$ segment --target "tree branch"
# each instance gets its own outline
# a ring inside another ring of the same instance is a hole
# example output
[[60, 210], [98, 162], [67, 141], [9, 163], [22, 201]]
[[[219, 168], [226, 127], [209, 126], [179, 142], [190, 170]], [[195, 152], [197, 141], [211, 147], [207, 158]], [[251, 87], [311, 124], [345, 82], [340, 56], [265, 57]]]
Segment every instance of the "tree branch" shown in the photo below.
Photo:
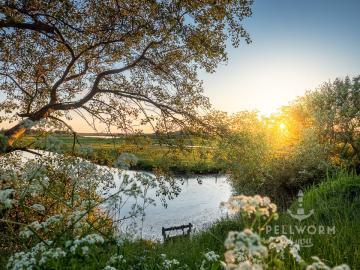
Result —
[[161, 41], [156, 42], [152, 40], [145, 48], [142, 52], [139, 57], [129, 64], [121, 68], [116, 69], [112, 69], [104, 71], [98, 74], [95, 80], [92, 88], [88, 94], [84, 97], [76, 102], [64, 103], [52, 104], [52, 108], [56, 110], [68, 110], [78, 108], [80, 107], [93, 98], [99, 91], [98, 87], [100, 83], [100, 82], [105, 76], [117, 74], [121, 73], [130, 69], [136, 66], [144, 57], [146, 53], [153, 45], [157, 44]]
[[47, 33], [54, 34], [55, 32], [55, 28], [44, 23], [37, 21], [36, 21], [32, 23], [26, 23], [16, 22], [12, 20], [0, 20], [0, 28], [14, 28], [27, 30], [31, 30], [43, 33]]
[[11, 75], [4, 73], [0, 73], [0, 75], [6, 76], [6, 77], [10, 78], [19, 89], [29, 97], [32, 98], [33, 96], [22, 87]]

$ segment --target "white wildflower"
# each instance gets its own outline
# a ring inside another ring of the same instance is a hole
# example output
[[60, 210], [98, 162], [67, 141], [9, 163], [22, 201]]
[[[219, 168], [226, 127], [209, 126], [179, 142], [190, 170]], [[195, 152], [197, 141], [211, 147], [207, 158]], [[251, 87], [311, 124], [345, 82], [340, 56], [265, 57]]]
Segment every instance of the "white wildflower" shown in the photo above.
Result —
[[350, 270], [350, 268], [348, 265], [344, 264], [337, 266], [336, 266], [333, 268], [330, 267], [320, 260], [318, 257], [314, 256], [311, 258], [315, 261], [312, 264], [307, 266], [306, 269], [307, 270]]
[[237, 266], [236, 270], [263, 270], [263, 267], [262, 266], [258, 264], [254, 264], [249, 261], [246, 261], [241, 263]]
[[213, 251], [212, 251], [205, 253], [204, 256], [205, 257], [207, 261], [211, 262], [215, 262], [219, 260], [220, 256]]
[[80, 239], [76, 239], [73, 241], [67, 241], [66, 243], [66, 247], [69, 248], [70, 252], [74, 254], [76, 253], [77, 248], [83, 245], [92, 245], [98, 243], [102, 244], [103, 242], [104, 244], [104, 238], [101, 236], [97, 234], [90, 234]]
[[15, 200], [12, 199], [11, 196], [14, 191], [14, 189], [3, 189], [5, 190], [0, 190], [0, 208], [2, 207], [6, 209], [9, 208], [11, 208]]
[[302, 260], [299, 254], [300, 249], [299, 245], [294, 243], [292, 240], [288, 239], [285, 235], [281, 235], [281, 236], [274, 237], [270, 237], [269, 240], [269, 244], [268, 246], [270, 250], [274, 250], [278, 253], [282, 254], [282, 256], [287, 248], [289, 252], [298, 263]]
[[[47, 258], [58, 258], [63, 257], [67, 254], [59, 248], [54, 249], [47, 247], [52, 245], [52, 241], [46, 241], [46, 244], [42, 242], [37, 244], [33, 247], [27, 252], [18, 252], [11, 256], [8, 261], [7, 268], [11, 270], [33, 269], [37, 264], [42, 264], [46, 262]], [[39, 262], [37, 262], [38, 255], [41, 255]]]
[[212, 265], [212, 263], [219, 261], [220, 256], [213, 251], [210, 251], [204, 254], [205, 260], [203, 260], [201, 266], [200, 265], [200, 270], [204, 270], [209, 268], [207, 267], [205, 267], [209, 264]]
[[175, 260], [177, 259], [173, 259], [171, 260], [164, 260], [162, 264], [163, 268], [166, 269], [171, 269], [172, 267], [180, 264], [179, 261]]
[[240, 195], [236, 196], [232, 196], [227, 202], [222, 205], [226, 205], [231, 213], [242, 213], [248, 215], [246, 216], [251, 216], [256, 215], [262, 217], [270, 217], [270, 215], [276, 216], [277, 209], [276, 205], [272, 203], [268, 197], [262, 197], [259, 195], [251, 196]]
[[52, 248], [42, 253], [41, 259], [39, 260], [39, 264], [41, 265], [45, 263], [48, 259], [58, 259], [66, 256], [66, 252], [64, 251], [60, 248]]
[[111, 256], [108, 262], [108, 264], [112, 265], [120, 263], [126, 263], [126, 261], [123, 256], [124, 255], [115, 255]]
[[30, 224], [29, 226], [35, 230], [36, 230], [36, 231], [41, 229], [43, 228], [42, 224], [41, 224], [37, 221], [35, 221], [31, 223]]
[[161, 254], [160, 257], [161, 257], [163, 261], [162, 264], [163, 269], [167, 270], [172, 268], [172, 267], [181, 264], [176, 259], [168, 260], [166, 254]]
[[350, 270], [350, 267], [349, 266], [345, 264], [342, 264], [338, 266], [336, 266], [331, 270]]
[[244, 231], [240, 232], [233, 231], [229, 233], [227, 238], [225, 241], [225, 248], [228, 250], [225, 254], [225, 262], [230, 263], [241, 262], [246, 260], [261, 259], [267, 257], [267, 248], [262, 245], [260, 237], [258, 234], [254, 233], [249, 229], [245, 229]]
[[108, 265], [109, 266], [106, 266], [102, 269], [105, 270], [118, 270], [116, 268]]
[[19, 234], [20, 237], [26, 239], [33, 235], [33, 232], [30, 230], [28, 230], [30, 229], [26, 227], [20, 231]]
[[84, 255], [88, 255], [89, 251], [89, 247], [88, 246], [84, 246], [80, 249], [82, 250], [82, 254]]

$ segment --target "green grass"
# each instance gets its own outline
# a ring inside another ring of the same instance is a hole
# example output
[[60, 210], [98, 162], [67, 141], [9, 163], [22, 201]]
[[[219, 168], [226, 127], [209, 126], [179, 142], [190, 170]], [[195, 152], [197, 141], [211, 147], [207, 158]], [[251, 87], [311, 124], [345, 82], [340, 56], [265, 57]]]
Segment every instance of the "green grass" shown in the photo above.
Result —
[[[308, 188], [304, 195], [304, 207], [306, 212], [314, 208], [314, 215], [302, 223], [309, 225], [335, 226], [337, 232], [333, 235], [326, 235], [316, 234], [311, 236], [313, 247], [301, 248], [301, 255], [307, 262], [311, 262], [311, 256], [317, 256], [331, 266], [347, 263], [353, 270], [360, 269], [360, 176], [340, 172], [333, 176], [328, 178], [318, 185]], [[74, 257], [70, 260], [54, 260], [51, 269], [98, 269], [105, 264], [111, 254], [118, 252], [126, 257], [127, 263], [122, 265], [117, 269], [137, 269], [158, 270], [161, 254], [165, 253], [169, 259], [177, 259], [181, 265], [187, 265], [192, 269], [199, 269], [205, 252], [214, 251], [221, 255], [225, 252], [223, 244], [228, 232], [232, 230], [242, 230], [243, 226], [238, 219], [231, 220], [223, 219], [216, 222], [208, 229], [193, 235], [191, 239], [185, 238], [163, 244], [149, 241], [128, 241], [122, 245], [120, 249], [113, 245], [98, 246], [92, 250], [92, 255], [87, 258], [80, 256]], [[286, 212], [282, 212], [276, 222], [270, 225], [299, 225], [298, 221], [290, 217]], [[287, 261], [283, 270], [295, 269], [300, 270], [301, 268], [293, 266], [293, 261]], [[295, 211], [298, 205], [295, 200], [290, 210]]]
[[[327, 226], [335, 226], [336, 231], [335, 235], [323, 235], [317, 234], [312, 237], [313, 242], [313, 246], [309, 248], [303, 248], [302, 253], [303, 257], [308, 259], [313, 255], [317, 255], [327, 261], [331, 265], [339, 264], [345, 262], [353, 269], [360, 269], [360, 177], [341, 172], [333, 177], [329, 178], [318, 186], [309, 189], [305, 192], [304, 201], [304, 205], [305, 209], [314, 209], [314, 216], [305, 221], [309, 224], [313, 224]], [[285, 223], [290, 222], [288, 215], [282, 215], [279, 222]], [[290, 220], [294, 223], [294, 219]]]
[[[317, 256], [322, 259], [331, 266], [346, 263], [353, 269], [360, 269], [360, 177], [344, 173], [340, 173], [328, 179], [317, 186], [312, 187], [305, 191], [304, 200], [304, 205], [305, 209], [314, 209], [314, 216], [308, 219], [307, 224], [313, 225], [335, 226], [336, 230], [335, 235], [324, 235], [316, 234], [311, 236], [313, 246], [301, 248], [301, 255], [307, 262], [311, 262], [311, 256]], [[224, 251], [223, 242], [229, 230], [242, 230], [242, 225], [236, 221], [226, 220], [222, 220], [213, 225], [210, 229], [196, 235], [190, 240], [186, 239], [163, 245], [159, 247], [160, 252], [165, 252], [171, 257], [178, 259], [180, 262], [188, 264], [192, 269], [196, 269], [201, 261], [201, 257], [204, 252], [212, 250], [222, 255]], [[298, 221], [290, 218], [288, 214], [283, 212], [275, 223], [281, 225], [298, 225]], [[297, 206], [295, 201], [290, 209], [295, 209]], [[292, 270], [291, 266], [287, 266]]]
[[[86, 137], [78, 136], [75, 146], [75, 154], [84, 158], [88, 159], [97, 164], [111, 166], [116, 159], [120, 154], [125, 152], [134, 154], [138, 159], [137, 164], [132, 165], [131, 169], [151, 171], [157, 168], [162, 168], [178, 174], [190, 173], [191, 174], [203, 174], [218, 173], [224, 169], [223, 166], [216, 164], [213, 158], [213, 154], [212, 143], [208, 140], [194, 137], [188, 138], [176, 137], [163, 139], [148, 135], [134, 136], [125, 136], [113, 138], [104, 138]], [[52, 135], [62, 142], [62, 149], [66, 152], [72, 152], [73, 144], [73, 137], [69, 135]], [[27, 144], [34, 141], [36, 137], [28, 135], [22, 139], [22, 143]], [[81, 147], [88, 147], [92, 149], [91, 153], [85, 155], [81, 153]], [[41, 144], [35, 144], [36, 148], [42, 149], [45, 147]], [[201, 147], [192, 148], [193, 145]]]

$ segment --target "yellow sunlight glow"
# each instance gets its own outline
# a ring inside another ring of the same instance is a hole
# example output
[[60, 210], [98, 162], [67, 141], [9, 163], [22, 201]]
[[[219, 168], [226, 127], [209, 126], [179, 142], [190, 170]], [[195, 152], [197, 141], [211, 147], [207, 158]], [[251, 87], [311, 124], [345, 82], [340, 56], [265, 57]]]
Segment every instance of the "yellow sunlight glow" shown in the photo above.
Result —
[[286, 126], [284, 123], [280, 123], [279, 126], [280, 129], [283, 130], [287, 127]]

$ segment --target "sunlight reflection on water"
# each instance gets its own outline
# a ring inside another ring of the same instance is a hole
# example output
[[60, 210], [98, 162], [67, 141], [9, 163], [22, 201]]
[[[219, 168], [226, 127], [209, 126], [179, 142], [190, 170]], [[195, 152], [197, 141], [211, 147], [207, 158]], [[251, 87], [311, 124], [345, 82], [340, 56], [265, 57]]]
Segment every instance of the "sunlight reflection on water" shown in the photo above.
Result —
[[[161, 227], [169, 227], [193, 223], [195, 232], [209, 225], [226, 214], [225, 210], [220, 208], [220, 203], [228, 200], [232, 193], [232, 189], [225, 175], [218, 176], [208, 175], [209, 176], [192, 177], [188, 178], [181, 187], [181, 191], [179, 195], [172, 200], [167, 201], [167, 209], [162, 205], [160, 199], [155, 196], [155, 190], [149, 191], [149, 196], [155, 199], [156, 206], [150, 205], [145, 211], [145, 219], [142, 231], [143, 238], [152, 239], [161, 239]], [[129, 212], [131, 203], [127, 203], [121, 211], [124, 213]], [[126, 171], [130, 176], [136, 172], [133, 171]], [[137, 228], [136, 233], [140, 234], [141, 229]], [[197, 181], [201, 179], [201, 184]], [[118, 181], [121, 181], [119, 176]]]

